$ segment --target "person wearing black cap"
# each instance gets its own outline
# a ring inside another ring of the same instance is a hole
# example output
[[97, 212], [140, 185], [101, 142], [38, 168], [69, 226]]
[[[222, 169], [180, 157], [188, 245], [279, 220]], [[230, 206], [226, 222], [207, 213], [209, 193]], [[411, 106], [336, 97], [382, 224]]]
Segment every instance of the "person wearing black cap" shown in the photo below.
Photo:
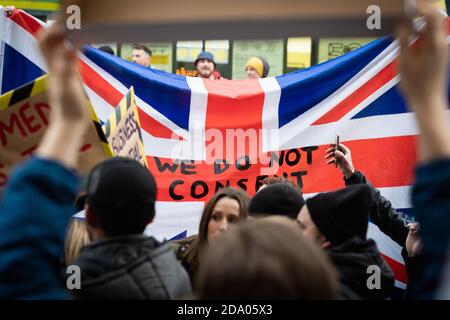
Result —
[[304, 200], [302, 196], [295, 187], [287, 183], [278, 183], [266, 186], [255, 194], [255, 195], [251, 200], [248, 207], [248, 212], [250, 216], [263, 215], [283, 215], [294, 220], [295, 220], [300, 210], [304, 204]]
[[[297, 217], [297, 221], [306, 237], [316, 242], [324, 248], [340, 274], [341, 290], [341, 297], [345, 299], [382, 299], [387, 298], [394, 285], [394, 274], [386, 262], [381, 256], [374, 241], [366, 238], [369, 213], [372, 200], [372, 194], [370, 188], [365, 185], [354, 185], [337, 191], [319, 194], [306, 200], [306, 205], [302, 207]], [[375, 278], [368, 279], [374, 271], [368, 273], [369, 267], [374, 268], [375, 272]]]
[[201, 78], [218, 80], [220, 79], [220, 75], [219, 75], [215, 72], [216, 64], [214, 59], [214, 55], [210, 52], [206, 51], [204, 51], [200, 53], [195, 61], [195, 67], [197, 72], [197, 76]]
[[344, 182], [346, 186], [358, 184], [364, 184], [370, 187], [372, 192], [372, 203], [369, 217], [373, 223], [377, 225], [383, 233], [387, 235], [401, 246], [404, 247], [409, 231], [408, 224], [405, 219], [404, 216], [397, 212], [390, 201], [387, 199], [375, 188], [372, 185], [361, 171], [355, 169], [352, 159], [351, 150], [343, 144], [339, 144], [337, 151], [335, 145], [331, 146], [326, 152], [327, 153], [325, 157], [328, 164], [335, 164], [337, 161], [337, 167], [342, 173]]
[[337, 151], [334, 144], [326, 151], [327, 155], [325, 156], [328, 164], [333, 164], [337, 162], [337, 167], [342, 173], [346, 186], [358, 184], [364, 184], [370, 187], [372, 194], [372, 203], [369, 217], [372, 223], [376, 225], [381, 231], [402, 247], [401, 254], [405, 263], [406, 270], [408, 277], [408, 282], [404, 298], [409, 299], [413, 296], [416, 289], [418, 276], [420, 276], [427, 261], [421, 253], [423, 245], [419, 230], [421, 225], [413, 220], [410, 223], [410, 219], [400, 212], [395, 209], [390, 201], [386, 198], [375, 188], [361, 171], [355, 169], [353, 163], [350, 149], [343, 144], [339, 144]]
[[98, 49], [111, 55], [115, 55], [114, 50], [110, 47], [112, 46], [105, 45], [98, 48]]
[[147, 237], [142, 234], [155, 215], [156, 183], [149, 171], [138, 162], [131, 159], [117, 157], [105, 161], [93, 168], [89, 174], [87, 181], [87, 191], [85, 211], [88, 230], [92, 243], [83, 249], [75, 263], [82, 270], [81, 277], [81, 289], [72, 291], [75, 298], [82, 299], [173, 299], [185, 297], [191, 293], [191, 286], [187, 273], [179, 264], [168, 242], [160, 243], [152, 237]]

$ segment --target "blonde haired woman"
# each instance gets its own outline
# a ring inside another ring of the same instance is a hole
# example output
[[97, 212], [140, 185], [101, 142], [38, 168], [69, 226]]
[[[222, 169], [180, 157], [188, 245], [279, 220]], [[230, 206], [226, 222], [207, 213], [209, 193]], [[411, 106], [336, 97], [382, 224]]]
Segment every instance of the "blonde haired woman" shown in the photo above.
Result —
[[83, 211], [74, 215], [69, 223], [67, 230], [64, 248], [64, 257], [65, 265], [68, 266], [72, 264], [77, 259], [82, 248], [83, 248], [90, 243], [90, 241], [88, 233], [84, 216], [84, 211]]

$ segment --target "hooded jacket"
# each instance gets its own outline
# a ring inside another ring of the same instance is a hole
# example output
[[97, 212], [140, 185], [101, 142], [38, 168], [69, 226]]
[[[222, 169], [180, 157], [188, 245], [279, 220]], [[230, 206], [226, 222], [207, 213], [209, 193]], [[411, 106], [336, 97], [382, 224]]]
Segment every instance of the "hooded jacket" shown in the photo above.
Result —
[[23, 164], [17, 167], [11, 175], [0, 204], [0, 299], [65, 299], [69, 297], [60, 278], [60, 258], [63, 254], [64, 240], [66, 227], [73, 213], [73, 201], [77, 193], [78, 178], [73, 171], [65, 167], [58, 162], [34, 156]]
[[405, 246], [405, 242], [409, 231], [402, 215], [397, 212], [390, 201], [381, 195], [381, 193], [368, 181], [363, 173], [359, 171], [355, 171], [353, 175], [347, 179], [344, 178], [346, 186], [358, 184], [366, 184], [371, 188], [372, 194], [372, 203], [369, 217], [375, 225], [379, 227], [381, 231], [387, 235], [398, 244], [403, 247]]
[[[329, 249], [328, 254], [331, 260], [338, 271], [341, 287], [341, 298], [346, 299], [384, 299], [388, 297], [394, 286], [394, 274], [387, 263], [382, 257], [375, 243], [372, 239], [365, 240], [359, 237], [354, 237], [342, 243]], [[374, 272], [370, 266], [378, 266], [380, 271], [379, 288], [370, 289], [368, 284], [377, 284], [369, 278], [376, 275], [376, 271]]]
[[153, 238], [142, 235], [127, 236], [110, 238], [97, 241], [84, 248], [75, 264], [79, 266], [81, 271], [81, 290], [72, 290], [75, 298], [82, 299], [158, 299], [178, 299], [191, 295], [191, 285], [187, 273], [178, 262], [172, 249], [167, 242], [160, 243]]

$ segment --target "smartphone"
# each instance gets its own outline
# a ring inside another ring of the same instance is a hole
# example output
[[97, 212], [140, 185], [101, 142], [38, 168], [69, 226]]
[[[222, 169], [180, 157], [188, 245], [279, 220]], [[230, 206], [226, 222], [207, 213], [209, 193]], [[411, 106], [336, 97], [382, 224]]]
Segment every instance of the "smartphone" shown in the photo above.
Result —
[[[336, 140], [335, 147], [335, 151], [339, 150], [339, 134], [336, 134]], [[335, 161], [335, 167], [337, 167], [337, 161]]]

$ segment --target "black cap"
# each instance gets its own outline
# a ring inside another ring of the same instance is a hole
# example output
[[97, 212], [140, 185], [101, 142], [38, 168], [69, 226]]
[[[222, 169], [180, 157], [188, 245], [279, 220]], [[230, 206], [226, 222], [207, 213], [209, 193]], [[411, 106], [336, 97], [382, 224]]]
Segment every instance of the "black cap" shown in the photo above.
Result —
[[98, 48], [100, 50], [104, 52], [108, 53], [112, 55], [115, 55], [114, 51], [111, 47], [106, 45], [107, 46], [102, 46]]
[[258, 214], [281, 215], [286, 216], [295, 220], [299, 212], [305, 202], [301, 194], [291, 185], [283, 183], [279, 183], [270, 185], [257, 192], [255, 196], [251, 200], [248, 207], [248, 214]]
[[142, 233], [149, 222], [154, 218], [155, 212], [156, 191], [157, 191], [155, 180], [149, 171], [137, 161], [131, 159], [119, 157], [115, 157], [102, 162], [92, 169], [87, 179], [87, 202], [91, 208], [94, 215], [98, 216], [103, 228], [109, 236]]
[[340, 244], [353, 237], [358, 236], [365, 239], [367, 233], [368, 221], [372, 200], [372, 193], [370, 187], [366, 185], [361, 184], [357, 185], [352, 185], [337, 191], [319, 194], [305, 201], [313, 221], [321, 233], [334, 245]]

